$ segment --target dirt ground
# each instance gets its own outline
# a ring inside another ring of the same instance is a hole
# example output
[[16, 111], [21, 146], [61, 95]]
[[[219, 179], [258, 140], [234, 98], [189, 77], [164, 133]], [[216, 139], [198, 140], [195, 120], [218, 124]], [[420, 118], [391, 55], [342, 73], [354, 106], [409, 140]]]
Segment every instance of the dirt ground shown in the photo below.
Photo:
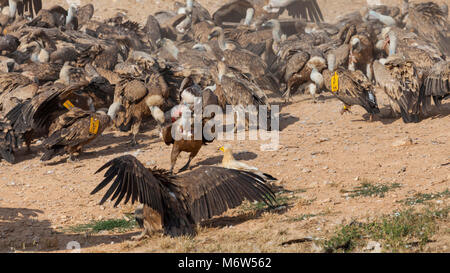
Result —
[[[286, 209], [255, 213], [240, 207], [202, 224], [195, 238], [173, 238], [157, 235], [139, 242], [131, 241], [131, 237], [139, 233], [138, 227], [126, 232], [107, 231], [94, 234], [68, 232], [67, 228], [97, 220], [124, 218], [124, 213], [133, 212], [135, 205], [120, 205], [115, 209], [109, 201], [102, 206], [97, 205], [104, 191], [92, 196], [90, 192], [101, 180], [103, 175], [93, 173], [107, 161], [124, 154], [132, 154], [148, 166], [170, 167], [170, 146], [166, 146], [159, 138], [157, 130], [148, 125], [139, 136], [140, 144], [136, 147], [128, 146], [128, 134], [110, 129], [89, 146], [77, 163], [66, 163], [66, 156], [57, 158], [46, 165], [39, 161], [41, 150], [37, 142], [32, 147], [34, 154], [28, 155], [21, 151], [19, 157], [20, 162], [14, 165], [1, 161], [0, 166], [0, 252], [19, 251], [39, 251], [66, 252], [66, 245], [73, 240], [79, 242], [83, 252], [320, 252], [316, 244], [309, 242], [282, 246], [282, 242], [307, 237], [323, 239], [332, 235], [339, 226], [354, 221], [362, 221], [412, 207], [400, 201], [419, 193], [433, 193], [445, 191], [450, 185], [450, 101], [446, 100], [440, 115], [435, 115], [415, 124], [404, 124], [401, 119], [379, 119], [371, 123], [362, 108], [354, 107], [351, 114], [339, 115], [340, 102], [326, 94], [323, 102], [315, 103], [306, 95], [295, 95], [291, 103], [283, 106], [280, 112], [280, 149], [276, 151], [261, 151], [259, 141], [218, 141], [203, 147], [193, 162], [193, 166], [220, 164], [222, 156], [217, 148], [226, 143], [232, 143], [237, 158], [280, 179], [276, 184], [292, 192]], [[128, 12], [131, 18], [142, 21], [149, 13], [171, 7], [171, 1], [93, 0], [99, 17], [114, 15], [116, 11]], [[344, 192], [360, 185], [364, 181], [383, 184], [399, 183], [400, 187], [387, 192], [384, 197], [361, 197], [351, 198]], [[438, 231], [422, 251], [429, 252], [450, 252], [450, 224], [440, 223]], [[366, 1], [344, 1], [318, 0], [327, 20], [333, 19], [343, 7], [357, 11]], [[448, 197], [429, 201], [436, 207], [449, 207]], [[213, 11], [217, 8], [219, 1], [199, 1]], [[186, 162], [188, 155], [184, 154], [178, 159], [176, 171]], [[380, 106], [387, 104], [378, 89]], [[65, 1], [45, 1], [46, 6]], [[311, 215], [303, 220], [291, 221], [303, 215]]]

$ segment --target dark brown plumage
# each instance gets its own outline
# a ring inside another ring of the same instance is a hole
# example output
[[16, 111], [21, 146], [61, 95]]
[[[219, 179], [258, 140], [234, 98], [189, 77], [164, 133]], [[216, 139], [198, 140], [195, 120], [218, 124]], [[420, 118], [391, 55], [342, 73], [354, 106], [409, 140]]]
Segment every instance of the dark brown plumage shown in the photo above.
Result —
[[[171, 120], [170, 124], [163, 127], [161, 133], [162, 138], [166, 145], [172, 145], [171, 158], [171, 165], [170, 172], [172, 173], [178, 157], [181, 152], [186, 152], [190, 154], [188, 162], [179, 170], [181, 172], [187, 170], [192, 160], [198, 153], [203, 145], [213, 142], [215, 136], [207, 136], [206, 137], [202, 129], [201, 135], [196, 135], [194, 124], [183, 124], [183, 119], [182, 115], [183, 107], [190, 105], [190, 111], [194, 111], [194, 102], [188, 101], [182, 99], [181, 104], [172, 109], [171, 116]], [[218, 105], [218, 98], [210, 89], [199, 90], [199, 94], [191, 94], [183, 95], [189, 92], [189, 87], [183, 91], [182, 96], [188, 99], [192, 99], [194, 96], [202, 98], [202, 113], [205, 113], [205, 107], [213, 105]], [[202, 117], [201, 124], [203, 129], [208, 121], [215, 116]], [[195, 121], [195, 116], [190, 117]], [[215, 133], [213, 128], [211, 133]]]
[[41, 161], [47, 161], [58, 155], [69, 153], [69, 160], [73, 160], [74, 153], [81, 153], [83, 147], [91, 142], [99, 136], [107, 128], [111, 125], [120, 106], [120, 104], [112, 104], [109, 109], [108, 114], [99, 112], [96, 113], [80, 109], [75, 107], [71, 108], [68, 112], [60, 116], [53, 124], [48, 138], [44, 140], [43, 145], [46, 150], [44, 154], [41, 158]]
[[[348, 110], [348, 108], [354, 105], [359, 105], [365, 109], [371, 116], [371, 121], [374, 115], [380, 112], [378, 107], [373, 85], [370, 82], [361, 71], [351, 71], [341, 68], [335, 68], [335, 56], [331, 54], [328, 57], [328, 68], [322, 72], [324, 85], [328, 90], [332, 91], [334, 96], [344, 103], [344, 107], [341, 113], [343, 113]], [[337, 74], [338, 78], [338, 90], [332, 90], [332, 77]]]
[[167, 171], [159, 169], [146, 169], [134, 156], [126, 155], [112, 160], [100, 168], [97, 173], [109, 167], [105, 174], [105, 178], [90, 194], [95, 194], [109, 184], [115, 178], [113, 183], [100, 202], [101, 205], [109, 198], [114, 201], [116, 207], [123, 199], [125, 203], [137, 201], [144, 204], [143, 211], [144, 217], [143, 221], [144, 231], [135, 239], [142, 239], [145, 235], [153, 233], [150, 215], [154, 215], [153, 219], [160, 219], [164, 234], [172, 236], [195, 235], [195, 227], [197, 223], [221, 214], [227, 210], [238, 206], [246, 199], [250, 201], [260, 201], [272, 207], [276, 202], [274, 194], [264, 183], [264, 179], [250, 172], [214, 167], [208, 167], [204, 166], [192, 171], [174, 176], [169, 175]]
[[14, 149], [17, 145], [18, 141], [18, 137], [16, 136], [12, 127], [8, 121], [3, 119], [0, 119], [0, 160], [3, 159], [12, 164], [15, 163], [15, 158]]
[[437, 63], [432, 67], [424, 81], [422, 86], [423, 98], [423, 107], [428, 108], [431, 102], [432, 97], [437, 106], [440, 106], [443, 99], [450, 96], [450, 61], [442, 61]]
[[245, 17], [245, 13], [248, 8], [252, 8], [255, 9], [255, 17], [262, 17], [268, 19], [273, 19], [277, 18], [286, 10], [288, 11], [288, 15], [297, 18], [301, 18], [305, 20], [309, 20], [315, 22], [319, 22], [323, 21], [323, 16], [319, 6], [316, 0], [232, 0], [217, 10], [213, 15], [213, 19], [217, 25], [221, 25], [224, 22], [235, 22], [237, 23]]

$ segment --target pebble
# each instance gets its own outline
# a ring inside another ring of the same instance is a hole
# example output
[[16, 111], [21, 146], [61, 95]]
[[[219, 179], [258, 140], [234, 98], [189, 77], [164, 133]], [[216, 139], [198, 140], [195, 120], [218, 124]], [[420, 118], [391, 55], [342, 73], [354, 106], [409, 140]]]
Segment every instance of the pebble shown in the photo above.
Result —
[[406, 138], [394, 141], [392, 144], [393, 147], [397, 147], [413, 145], [413, 140], [410, 138], [408, 137]]
[[309, 170], [311, 169], [305, 168], [301, 171], [304, 173], [310, 173], [313, 171]]
[[381, 244], [378, 242], [373, 241], [369, 241], [366, 247], [364, 248], [367, 250], [371, 251], [371, 253], [381, 253]]

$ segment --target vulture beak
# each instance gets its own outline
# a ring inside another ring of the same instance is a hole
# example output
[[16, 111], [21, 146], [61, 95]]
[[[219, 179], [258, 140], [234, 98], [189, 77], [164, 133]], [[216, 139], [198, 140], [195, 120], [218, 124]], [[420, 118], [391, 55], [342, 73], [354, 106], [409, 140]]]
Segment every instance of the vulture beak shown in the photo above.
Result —
[[388, 37], [386, 37], [383, 48], [383, 49], [387, 50], [386, 49], [390, 43], [390, 38]]
[[349, 113], [353, 113], [350, 111], [351, 106], [348, 106], [344, 105], [341, 110], [340, 112], [341, 114], [342, 115], [347, 112]]
[[214, 31], [208, 35], [208, 40], [210, 40], [214, 38], [219, 36], [217, 31]]

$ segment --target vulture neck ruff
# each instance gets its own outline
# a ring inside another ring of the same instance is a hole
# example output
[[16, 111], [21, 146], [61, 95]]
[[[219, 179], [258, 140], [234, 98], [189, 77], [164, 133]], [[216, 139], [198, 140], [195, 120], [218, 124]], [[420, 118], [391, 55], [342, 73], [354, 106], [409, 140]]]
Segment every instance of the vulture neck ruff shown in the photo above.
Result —
[[252, 8], [248, 8], [247, 10], [245, 19], [244, 24], [246, 26], [250, 26], [252, 20], [254, 15], [254, 9]]

